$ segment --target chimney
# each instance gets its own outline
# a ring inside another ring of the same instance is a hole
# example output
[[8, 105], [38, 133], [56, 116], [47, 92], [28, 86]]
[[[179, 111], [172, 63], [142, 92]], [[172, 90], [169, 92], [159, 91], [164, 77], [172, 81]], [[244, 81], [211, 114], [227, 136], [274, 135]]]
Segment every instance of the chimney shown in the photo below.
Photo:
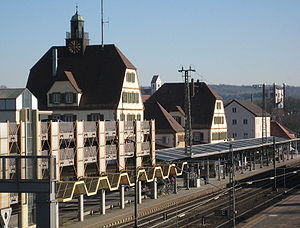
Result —
[[57, 50], [58, 49], [54, 48], [52, 50], [52, 75], [54, 78], [57, 74], [58, 61]]
[[193, 77], [191, 80], [191, 96], [192, 98], [195, 94], [195, 85]]

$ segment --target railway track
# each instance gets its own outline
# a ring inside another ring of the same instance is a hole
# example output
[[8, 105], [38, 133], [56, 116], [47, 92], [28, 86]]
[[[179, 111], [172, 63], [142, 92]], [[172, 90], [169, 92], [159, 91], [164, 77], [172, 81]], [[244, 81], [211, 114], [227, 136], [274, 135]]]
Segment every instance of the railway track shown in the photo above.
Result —
[[[229, 227], [228, 218], [215, 215], [215, 212], [221, 209], [226, 211], [228, 208], [228, 189], [224, 189], [212, 194], [193, 200], [193, 202], [188, 202], [180, 204], [176, 204], [174, 207], [165, 209], [147, 216], [139, 218], [139, 228], [148, 227], [162, 227], [166, 228], [177, 227], [201, 227], [205, 220], [205, 227]], [[271, 176], [272, 170], [267, 178], [262, 178], [257, 183], [255, 180], [239, 183], [236, 189], [236, 207], [239, 212], [237, 216], [236, 215], [237, 222], [242, 221], [249, 214], [254, 211], [256, 211], [264, 205], [256, 202], [263, 201], [267, 203], [272, 203], [272, 200], [279, 199], [286, 190], [282, 188], [279, 188], [279, 192], [272, 191], [273, 182]], [[292, 188], [291, 183], [296, 182], [296, 174], [292, 173], [286, 173], [286, 178], [278, 170], [277, 179], [277, 183], [279, 187], [285, 182], [289, 183], [289, 188]], [[116, 227], [125, 228], [133, 227], [133, 221], [122, 225], [120, 224]], [[248, 208], [244, 205], [248, 205], [252, 208]], [[251, 184], [252, 181], [255, 184]]]

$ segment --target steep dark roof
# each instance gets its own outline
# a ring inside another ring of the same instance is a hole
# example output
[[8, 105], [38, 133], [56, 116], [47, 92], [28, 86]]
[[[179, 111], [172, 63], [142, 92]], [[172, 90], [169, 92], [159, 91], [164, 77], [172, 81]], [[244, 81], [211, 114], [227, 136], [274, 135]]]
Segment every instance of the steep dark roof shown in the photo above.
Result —
[[26, 88], [11, 88], [7, 89], [0, 89], [0, 99], [14, 99], [18, 97]]
[[[46, 94], [55, 81], [60, 80], [65, 77], [65, 71], [71, 72], [78, 88], [82, 91], [82, 95], [79, 107], [79, 109], [96, 108], [116, 108], [119, 102], [126, 68], [131, 69], [136, 69], [133, 64], [129, 61], [115, 45], [105, 45], [102, 49], [102, 45], [91, 45], [86, 47], [85, 51], [83, 55], [73, 55], [68, 52], [66, 46], [59, 46], [50, 48], [45, 54], [32, 68], [30, 72], [26, 87], [38, 98], [40, 109], [47, 109], [47, 98]], [[58, 63], [57, 76], [52, 76], [52, 50], [56, 47], [58, 54]]]
[[159, 76], [160, 75], [154, 75], [152, 78], [151, 83], [155, 83], [157, 80]]
[[[192, 124], [192, 128], [205, 129], [211, 128], [212, 120], [214, 112], [215, 104], [216, 100], [223, 100], [210, 86], [203, 82], [195, 82], [194, 85], [192, 83], [190, 84], [191, 92], [195, 94], [191, 97], [191, 108]], [[158, 102], [168, 111], [173, 111], [179, 105], [183, 110], [184, 106], [184, 83], [166, 83], [153, 94], [145, 103], [151, 103]]]
[[274, 136], [282, 138], [294, 139], [296, 138], [295, 134], [291, 133], [290, 130], [289, 130], [278, 122], [276, 121], [271, 121], [271, 127], [270, 125], [271, 131], [271, 136]]
[[[238, 103], [239, 104], [250, 112], [257, 117], [261, 117], [263, 116], [262, 112], [262, 108], [255, 104], [249, 101], [233, 100], [231, 101], [227, 104], [226, 104], [225, 108], [226, 107], [230, 104], [234, 102]], [[266, 113], [266, 116], [270, 116], [270, 114]]]
[[184, 128], [164, 109], [158, 102], [157, 102], [153, 103], [146, 103], [144, 104], [145, 108], [145, 119], [155, 119], [155, 127], [158, 133], [159, 132], [184, 132]]

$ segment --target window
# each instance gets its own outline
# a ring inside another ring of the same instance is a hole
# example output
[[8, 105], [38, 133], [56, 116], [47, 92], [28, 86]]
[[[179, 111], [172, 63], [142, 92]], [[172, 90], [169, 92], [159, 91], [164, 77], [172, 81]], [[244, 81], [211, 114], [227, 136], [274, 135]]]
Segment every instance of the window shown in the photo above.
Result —
[[134, 121], [135, 119], [135, 115], [133, 114], [128, 114], [127, 117], [127, 121]]
[[224, 124], [224, 117], [214, 117], [214, 124]]
[[6, 108], [5, 104], [5, 100], [4, 99], [0, 99], [0, 110], [5, 110]]
[[193, 139], [195, 142], [199, 142], [203, 141], [204, 136], [202, 132], [194, 132], [193, 135]]
[[212, 140], [226, 140], [227, 138], [227, 132], [216, 132], [212, 133]]
[[217, 102], [217, 109], [221, 109], [221, 102]]
[[69, 92], [67, 93], [65, 93], [65, 101], [67, 104], [71, 104], [74, 103], [74, 94]]
[[185, 140], [184, 135], [178, 135], [178, 142], [184, 142]]
[[139, 93], [129, 92], [123, 92], [122, 97], [122, 102], [125, 103], [139, 103]]
[[236, 113], [236, 107], [232, 107], [232, 113]]
[[120, 120], [123, 121], [125, 120], [125, 115], [126, 114], [122, 113], [120, 115]]
[[162, 139], [162, 143], [167, 144], [169, 143], [169, 137], [165, 136], [163, 136]]
[[141, 115], [139, 114], [137, 114], [137, 120], [140, 121], [141, 119]]
[[72, 122], [76, 120], [76, 115], [70, 114], [65, 114], [63, 117], [64, 121], [68, 122]]
[[244, 138], [248, 138], [248, 133], [244, 133]]
[[232, 138], [236, 138], [237, 137], [237, 133], [232, 133]]
[[61, 96], [60, 95], [62, 94], [58, 93], [53, 93], [52, 96], [53, 100], [52, 100], [54, 104], [59, 104], [61, 101]]
[[99, 113], [91, 113], [91, 114], [87, 116], [87, 121], [99, 121], [97, 120], [103, 121], [104, 119], [104, 115]]
[[181, 124], [181, 117], [177, 116], [173, 116], [174, 119], [180, 124]]
[[246, 125], [248, 124], [248, 119], [243, 119], [243, 124]]
[[232, 119], [232, 125], [237, 125], [237, 120], [236, 119]]
[[14, 99], [0, 99], [0, 110], [15, 110], [16, 108], [16, 103]]
[[135, 73], [127, 73], [126, 76], [126, 81], [129, 82], [134, 83], [135, 81]]

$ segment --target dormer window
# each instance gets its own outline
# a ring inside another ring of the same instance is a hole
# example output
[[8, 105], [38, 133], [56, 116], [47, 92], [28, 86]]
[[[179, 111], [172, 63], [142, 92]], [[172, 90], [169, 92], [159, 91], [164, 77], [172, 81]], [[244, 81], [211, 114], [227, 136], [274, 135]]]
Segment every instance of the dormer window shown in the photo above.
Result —
[[52, 100], [54, 104], [60, 104], [61, 100], [61, 94], [59, 93], [53, 93], [52, 96]]
[[74, 96], [73, 93], [68, 92], [68, 93], [65, 94], [65, 100], [67, 104], [71, 104], [74, 103], [74, 98], [73, 100]]

